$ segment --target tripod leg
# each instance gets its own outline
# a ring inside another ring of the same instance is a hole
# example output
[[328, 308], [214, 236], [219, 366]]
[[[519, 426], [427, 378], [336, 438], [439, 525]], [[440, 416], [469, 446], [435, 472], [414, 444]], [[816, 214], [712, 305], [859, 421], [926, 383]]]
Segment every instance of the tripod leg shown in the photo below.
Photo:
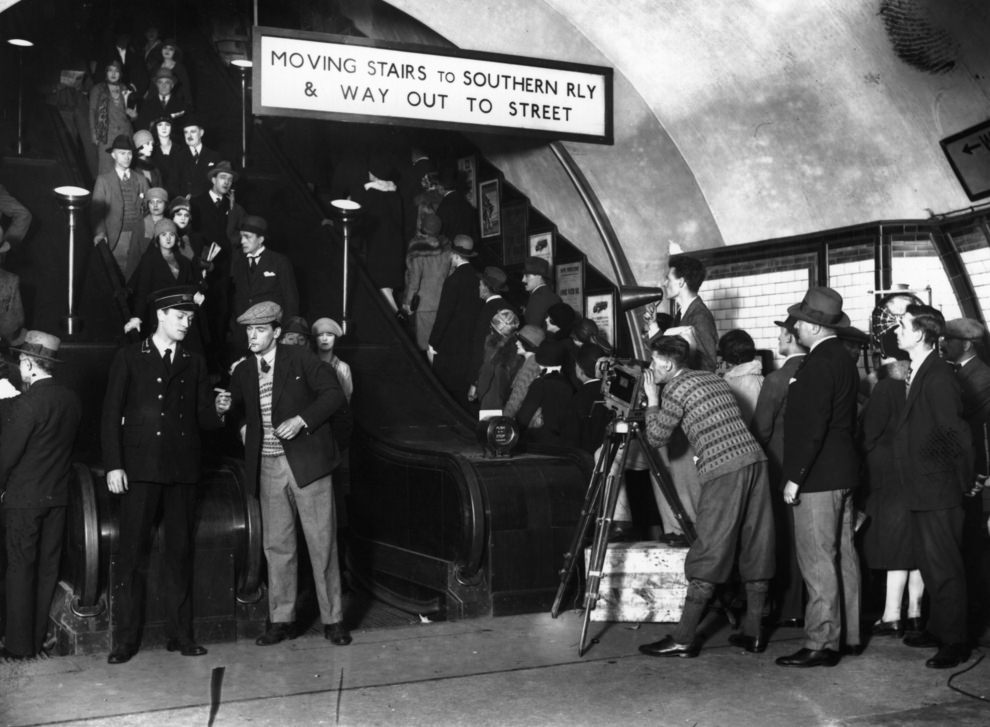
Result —
[[667, 473], [659, 460], [655, 451], [650, 445], [643, 430], [637, 428], [636, 433], [638, 441], [649, 463], [651, 473], [658, 484], [662, 494], [667, 501], [675, 517], [680, 524], [688, 544], [693, 544], [697, 536], [693, 523], [685, 510], [682, 502]]
[[624, 474], [630, 436], [628, 428], [624, 433], [618, 455], [607, 476], [602, 497], [602, 508], [597, 522], [594, 540], [589, 560], [584, 603], [585, 609], [579, 645], [579, 657], [586, 652], [586, 638], [591, 612], [598, 601], [602, 570], [607, 551], [608, 535], [619, 493], [619, 487]]
[[576, 530], [569, 549], [565, 554], [564, 563], [560, 572], [560, 581], [551, 610], [552, 619], [557, 617], [566, 591], [582, 551], [592, 517], [600, 510], [601, 495], [606, 476], [612, 466], [618, 446], [618, 440], [613, 436], [609, 436], [601, 448], [589, 483]]

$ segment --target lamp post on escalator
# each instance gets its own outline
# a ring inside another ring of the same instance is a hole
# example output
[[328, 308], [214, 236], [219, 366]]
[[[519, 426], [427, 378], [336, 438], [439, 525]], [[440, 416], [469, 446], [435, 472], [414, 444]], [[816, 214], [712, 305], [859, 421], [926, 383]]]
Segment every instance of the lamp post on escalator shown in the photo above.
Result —
[[64, 321], [64, 328], [66, 333], [71, 336], [79, 332], [80, 320], [74, 313], [75, 277], [75, 231], [77, 223], [77, 215], [88, 204], [90, 197], [90, 191], [84, 188], [73, 186], [61, 186], [53, 190], [61, 207], [68, 212], [68, 313]]
[[348, 199], [339, 199], [331, 201], [331, 206], [337, 218], [341, 231], [343, 252], [342, 269], [342, 301], [341, 328], [345, 336], [349, 331], [348, 309], [349, 289], [349, 250], [356, 231], [355, 227], [362, 210], [361, 204]]
[[13, 38], [6, 41], [17, 49], [18, 63], [18, 95], [17, 118], [17, 156], [23, 156], [23, 57], [25, 49], [33, 47], [34, 43], [28, 40], [20, 38]]
[[248, 113], [247, 106], [247, 75], [249, 71], [253, 66], [253, 62], [248, 59], [234, 59], [230, 63], [237, 68], [240, 74], [241, 84], [241, 165], [242, 170], [246, 168], [247, 164], [246, 146], [247, 142], [247, 117]]

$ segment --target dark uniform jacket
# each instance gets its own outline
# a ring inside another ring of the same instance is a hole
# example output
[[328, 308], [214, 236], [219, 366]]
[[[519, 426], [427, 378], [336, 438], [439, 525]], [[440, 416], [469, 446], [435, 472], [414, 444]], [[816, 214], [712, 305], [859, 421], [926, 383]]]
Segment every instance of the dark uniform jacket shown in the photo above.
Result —
[[837, 337], [821, 341], [806, 357], [804, 364], [795, 374], [789, 388], [784, 421], [784, 447], [783, 480], [797, 482], [802, 492], [821, 492], [854, 488], [858, 482], [859, 472], [858, 455], [854, 439], [857, 410], [858, 371], [843, 344]]
[[291, 263], [287, 257], [266, 248], [259, 256], [257, 265], [252, 269], [246, 256], [238, 250], [235, 254], [231, 266], [231, 274], [233, 289], [233, 317], [239, 316], [252, 306], [263, 301], [273, 301], [281, 306], [284, 320], [297, 315], [299, 310], [299, 298], [293, 269]]
[[959, 384], [951, 367], [934, 350], [912, 374], [905, 407], [894, 433], [894, 457], [904, 496], [903, 501], [909, 509], [920, 511], [944, 509], [961, 506], [963, 493], [972, 487], [972, 460], [971, 433], [962, 416], [963, 410]]
[[7, 404], [0, 436], [0, 491], [6, 490], [3, 504], [4, 508], [40, 508], [66, 506], [71, 468], [71, 456], [81, 416], [81, 406], [77, 395], [51, 378], [35, 381], [26, 392]]
[[169, 373], [157, 349], [149, 338], [119, 349], [110, 369], [101, 422], [103, 461], [105, 470], [124, 469], [129, 480], [159, 483], [196, 483], [200, 476], [201, 447], [199, 429], [217, 429], [223, 425], [215, 410], [214, 397], [210, 388], [205, 360], [179, 344]]
[[[295, 416], [301, 416], [307, 426], [294, 439], [281, 441], [290, 468], [299, 487], [303, 487], [330, 473], [339, 462], [338, 451], [330, 430], [330, 416], [345, 404], [345, 398], [333, 369], [306, 348], [277, 344], [273, 368], [272, 423], [274, 427]], [[250, 355], [235, 365], [231, 378], [232, 411], [242, 414], [246, 422], [245, 465], [249, 491], [257, 495], [263, 431], [261, 418], [258, 361], [256, 356]]]

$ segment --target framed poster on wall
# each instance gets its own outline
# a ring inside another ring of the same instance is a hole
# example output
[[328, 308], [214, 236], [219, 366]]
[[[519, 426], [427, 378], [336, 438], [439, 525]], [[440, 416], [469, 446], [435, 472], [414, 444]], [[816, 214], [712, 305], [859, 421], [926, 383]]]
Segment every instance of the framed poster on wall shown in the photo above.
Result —
[[580, 261], [555, 265], [555, 283], [558, 296], [575, 311], [580, 313], [583, 309], [584, 297], [584, 275], [585, 265], [584, 260]]
[[614, 293], [606, 293], [586, 296], [585, 305], [585, 316], [595, 322], [601, 332], [610, 343], [615, 341], [616, 322]]
[[477, 209], [477, 160], [475, 156], [466, 156], [458, 159], [457, 166], [464, 183], [464, 193], [471, 206]]
[[496, 178], [480, 183], [478, 197], [478, 206], [481, 236], [483, 238], [499, 236], [502, 230], [501, 213], [501, 205], [499, 191], [499, 180]]
[[554, 261], [554, 234], [552, 230], [531, 235], [528, 238], [528, 255], [545, 259], [552, 268]]
[[502, 233], [503, 265], [509, 265], [520, 264], [524, 262], [527, 252], [527, 238], [529, 203], [524, 200], [518, 200], [505, 205], [502, 210]]

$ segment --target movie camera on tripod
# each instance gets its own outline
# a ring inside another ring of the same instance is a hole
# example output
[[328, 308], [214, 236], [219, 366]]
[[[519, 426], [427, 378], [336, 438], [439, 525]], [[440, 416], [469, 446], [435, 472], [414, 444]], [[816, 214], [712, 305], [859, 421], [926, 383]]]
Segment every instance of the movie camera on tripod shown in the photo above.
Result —
[[643, 391], [643, 372], [649, 365], [635, 359], [621, 359], [610, 357], [598, 361], [598, 373], [602, 381], [601, 390], [605, 407], [617, 414], [619, 419], [629, 419], [642, 420], [645, 410], [645, 397]]

